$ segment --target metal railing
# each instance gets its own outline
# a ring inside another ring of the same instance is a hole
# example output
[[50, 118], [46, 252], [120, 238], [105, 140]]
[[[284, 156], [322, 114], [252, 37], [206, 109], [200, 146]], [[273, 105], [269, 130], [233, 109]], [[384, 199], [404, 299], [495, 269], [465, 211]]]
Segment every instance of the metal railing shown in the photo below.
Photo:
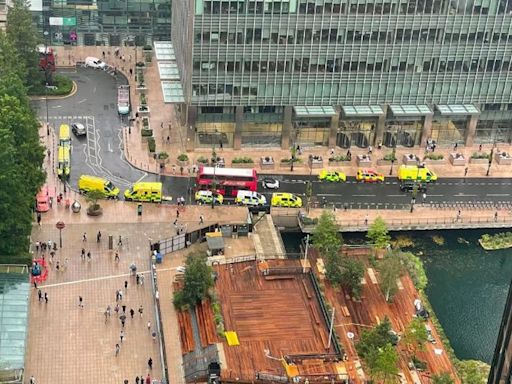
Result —
[[208, 265], [220, 265], [231, 264], [250, 261], [255, 261], [257, 258], [255, 254], [250, 254], [252, 255], [246, 255], [233, 258], [228, 258], [216, 259], [212, 258], [212, 259], [209, 258], [207, 262]]

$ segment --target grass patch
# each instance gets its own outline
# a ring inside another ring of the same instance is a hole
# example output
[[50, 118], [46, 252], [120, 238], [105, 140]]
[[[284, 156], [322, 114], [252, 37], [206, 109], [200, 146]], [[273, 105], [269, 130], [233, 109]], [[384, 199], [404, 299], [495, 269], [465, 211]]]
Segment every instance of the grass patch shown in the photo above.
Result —
[[29, 96], [61, 96], [70, 94], [72, 90], [73, 86], [72, 80], [68, 77], [61, 75], [57, 74], [53, 76], [53, 82], [56, 89], [50, 88], [46, 88], [44, 83], [38, 84], [31, 87], [28, 92]]

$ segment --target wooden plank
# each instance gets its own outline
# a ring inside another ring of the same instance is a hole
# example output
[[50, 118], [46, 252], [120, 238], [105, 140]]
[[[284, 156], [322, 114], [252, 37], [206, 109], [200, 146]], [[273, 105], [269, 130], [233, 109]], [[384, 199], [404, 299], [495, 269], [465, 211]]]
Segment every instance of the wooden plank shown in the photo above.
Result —
[[269, 281], [276, 280], [288, 280], [295, 279], [295, 276], [283, 275], [272, 275], [270, 276], [265, 276], [265, 280]]
[[404, 290], [404, 287], [402, 283], [400, 278], [398, 278], [396, 282], [399, 290]]
[[341, 308], [342, 313], [344, 317], [350, 317], [350, 313], [347, 307], [348, 306], [342, 305]]
[[374, 284], [378, 284], [378, 281], [376, 277], [375, 272], [373, 268], [368, 268], [367, 271], [371, 281]]
[[317, 314], [315, 309], [312, 303], [309, 303], [309, 306], [312, 313], [314, 319], [317, 325], [321, 324], [320, 323], [320, 321]]
[[312, 298], [311, 294], [310, 294], [306, 284], [306, 282], [303, 278], [302, 283], [302, 285], [309, 300], [310, 299]]

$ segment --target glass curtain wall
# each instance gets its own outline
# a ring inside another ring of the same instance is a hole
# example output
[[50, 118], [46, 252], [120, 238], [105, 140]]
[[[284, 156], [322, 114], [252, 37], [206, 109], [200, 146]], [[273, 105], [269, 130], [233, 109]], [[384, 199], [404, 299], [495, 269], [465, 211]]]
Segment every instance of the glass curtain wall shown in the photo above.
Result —
[[396, 119], [394, 120], [386, 121], [385, 126], [385, 130], [382, 141], [383, 145], [390, 148], [398, 146], [408, 147], [412, 147], [420, 143], [422, 127], [422, 122], [417, 120], [404, 120]]
[[369, 119], [354, 120], [356, 119], [348, 120], [342, 120], [338, 129], [337, 138], [337, 146], [344, 148], [349, 148], [353, 145], [362, 148], [366, 148], [374, 143], [375, 130], [377, 123], [377, 119], [367, 118]]
[[296, 143], [303, 146], [320, 145], [327, 145], [328, 141], [330, 124], [331, 119], [327, 117], [325, 118], [296, 118], [294, 125], [296, 137]]
[[452, 145], [456, 143], [461, 144], [465, 143], [465, 131], [467, 127], [467, 118], [456, 118], [452, 119], [446, 118], [435, 118], [432, 124], [432, 130], [431, 137], [437, 144], [444, 145]]
[[265, 106], [257, 107], [244, 107], [244, 118], [241, 144], [245, 146], [261, 146], [265, 147], [270, 146], [279, 146], [281, 142], [283, 122], [283, 116], [284, 108], [282, 107]]
[[510, 143], [512, 138], [512, 121], [510, 120], [499, 121], [491, 120], [479, 120], [477, 124], [476, 130], [475, 143], [481, 144], [500, 143]]
[[220, 147], [221, 143], [223, 147], [232, 147], [233, 143], [235, 128], [236, 126], [234, 108], [210, 107], [202, 107], [197, 117], [197, 120], [195, 125], [196, 135], [196, 147]]

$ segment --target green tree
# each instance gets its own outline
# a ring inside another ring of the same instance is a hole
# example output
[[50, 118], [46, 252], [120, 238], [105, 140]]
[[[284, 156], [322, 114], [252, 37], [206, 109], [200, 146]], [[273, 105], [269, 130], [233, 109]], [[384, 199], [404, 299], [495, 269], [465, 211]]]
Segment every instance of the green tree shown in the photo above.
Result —
[[395, 348], [389, 343], [379, 348], [371, 350], [366, 362], [372, 378], [383, 381], [381, 383], [395, 383], [398, 372], [398, 363], [399, 357]]
[[313, 193], [313, 190], [311, 181], [308, 181], [306, 185], [305, 195], [306, 199], [306, 212], [309, 213], [310, 209], [311, 202]]
[[386, 248], [390, 244], [391, 238], [388, 230], [387, 225], [383, 219], [379, 215], [375, 220], [370, 226], [367, 233], [366, 237], [376, 248], [381, 249]]
[[416, 317], [407, 325], [405, 331], [403, 335], [402, 341], [407, 347], [411, 347], [415, 353], [417, 349], [423, 350], [425, 344], [428, 340], [428, 334], [425, 326], [425, 322], [420, 318]]
[[174, 305], [179, 308], [193, 307], [207, 297], [210, 288], [213, 287], [214, 283], [212, 276], [212, 269], [206, 263], [207, 255], [202, 253], [195, 253], [187, 256], [186, 263], [186, 267], [184, 279], [184, 286], [182, 290], [174, 293]]
[[339, 233], [339, 228], [336, 223], [334, 215], [332, 213], [324, 211], [320, 217], [316, 226], [312, 234], [312, 243], [314, 248], [317, 249], [322, 257], [326, 258], [330, 255], [338, 252], [343, 243], [341, 235]]
[[388, 252], [385, 257], [378, 265], [378, 269], [380, 273], [381, 288], [385, 296], [387, 302], [389, 302], [393, 297], [396, 293], [398, 289], [397, 284], [397, 279], [404, 274], [404, 268], [400, 259], [398, 256], [391, 252]]
[[474, 360], [462, 360], [457, 363], [457, 371], [461, 380], [462, 384], [483, 384], [487, 383], [487, 379], [489, 375], [490, 366], [487, 364], [480, 361]]
[[391, 322], [387, 316], [377, 325], [369, 330], [363, 330], [361, 336], [360, 341], [356, 345], [356, 349], [359, 354], [364, 360], [372, 350], [384, 347], [387, 344], [393, 342], [393, 338], [391, 335], [391, 329], [392, 331]]
[[453, 379], [449, 373], [444, 372], [444, 373], [432, 375], [432, 383], [435, 384], [453, 384], [455, 383]]
[[341, 265], [341, 285], [348, 289], [350, 291], [351, 295], [358, 299], [361, 297], [362, 289], [362, 285], [361, 281], [364, 275], [365, 268], [363, 262], [357, 259], [350, 257], [343, 257]]
[[23, 79], [26, 85], [30, 87], [41, 83], [43, 77], [38, 67], [39, 59], [39, 54], [37, 51], [37, 47], [39, 40], [36, 30], [32, 22], [32, 15], [29, 6], [28, 0], [13, 0], [7, 14], [7, 27], [6, 29], [8, 38], [18, 53], [21, 60], [21, 64], [27, 74]]

